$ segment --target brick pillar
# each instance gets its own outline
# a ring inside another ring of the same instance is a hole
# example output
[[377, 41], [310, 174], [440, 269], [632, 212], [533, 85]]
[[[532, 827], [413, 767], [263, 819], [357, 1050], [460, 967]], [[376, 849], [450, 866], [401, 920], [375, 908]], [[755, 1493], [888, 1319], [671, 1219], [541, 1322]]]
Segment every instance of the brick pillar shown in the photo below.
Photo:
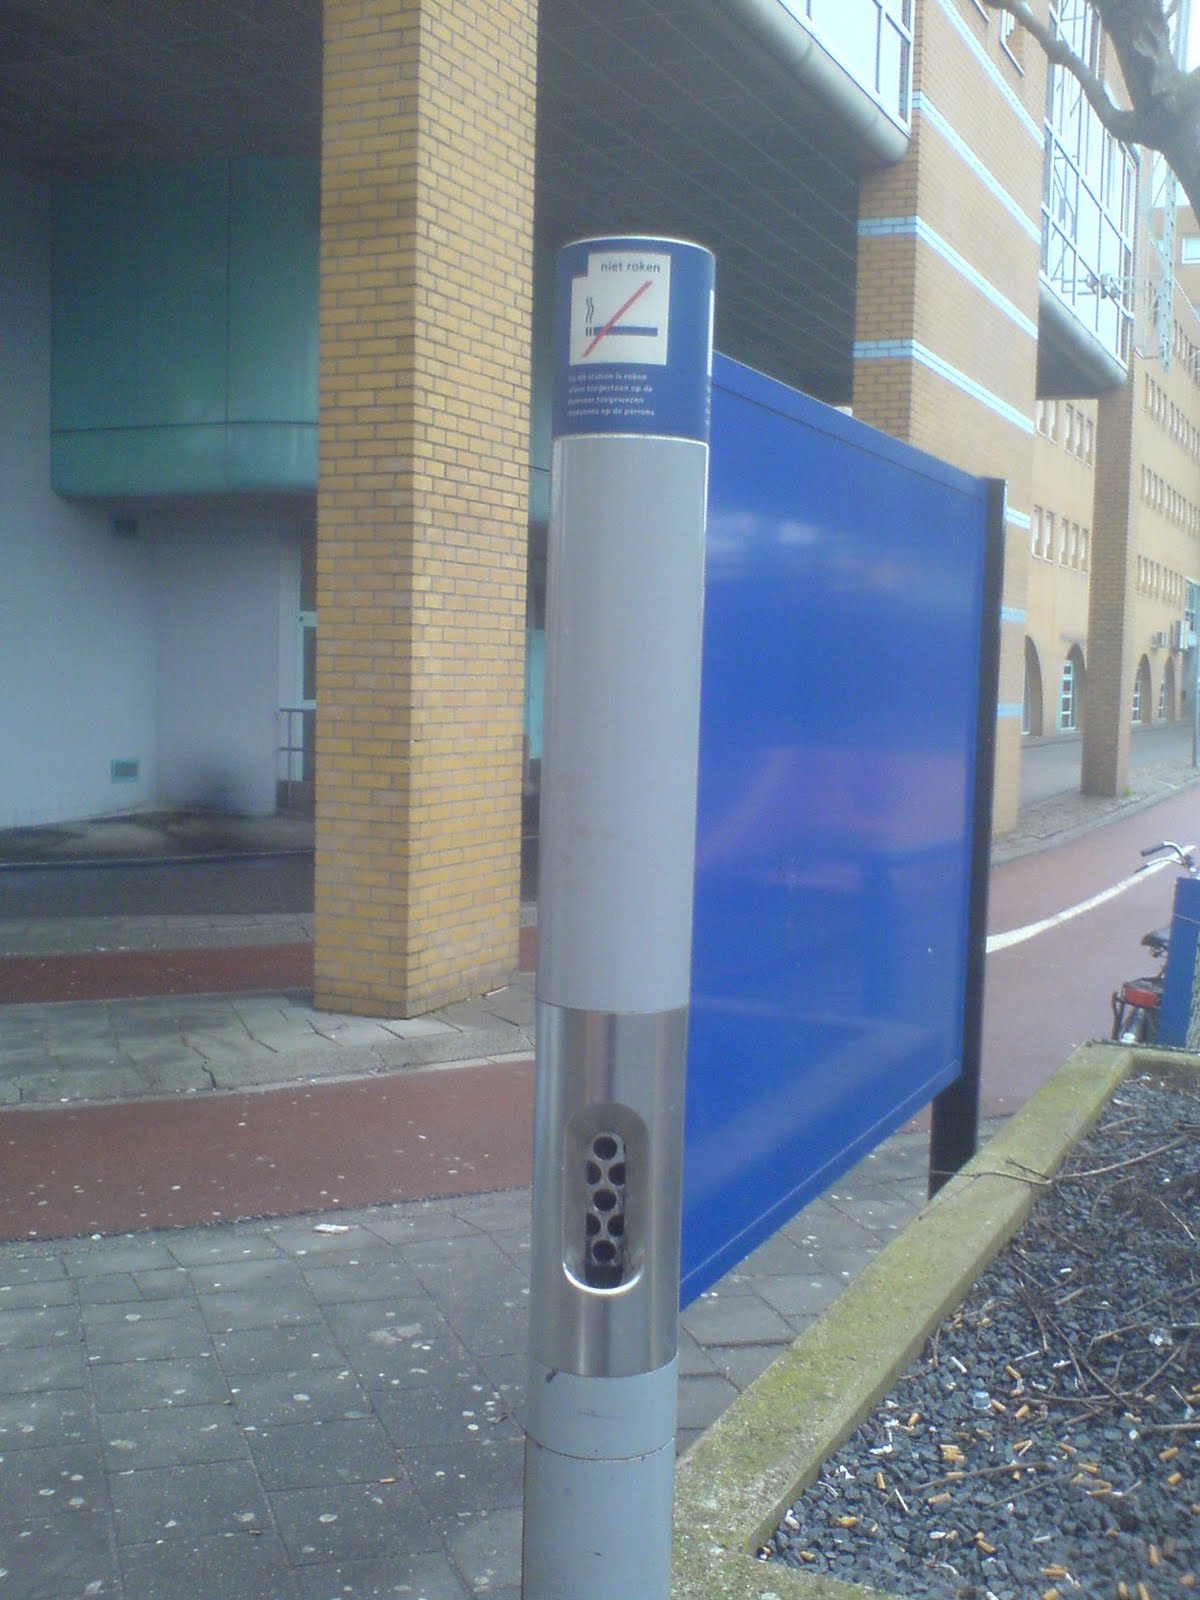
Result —
[[495, 986], [515, 965], [518, 919], [536, 35], [536, 0], [324, 0], [320, 341], [315, 990], [317, 1005], [368, 1014], [412, 1015]]
[[[973, 474], [1004, 478], [1009, 487], [993, 818], [996, 833], [1011, 830], [1017, 819], [1035, 405], [1045, 63], [1039, 52], [1030, 51], [1015, 93], [1008, 90], [1014, 75], [987, 17], [968, 16], [960, 27], [942, 4], [919, 0], [915, 29], [913, 138], [908, 156], [894, 167], [865, 174], [860, 185], [853, 406], [855, 416]], [[987, 71], [963, 34], [973, 35], [990, 63]]]
[[1135, 397], [1141, 383], [1136, 358], [1131, 358], [1129, 375], [1123, 386], [1100, 397], [1097, 415], [1094, 500], [1090, 566], [1086, 679], [1083, 700], [1082, 792], [1100, 796], [1119, 796], [1127, 788], [1133, 675], [1130, 641], [1133, 597], [1132, 562], [1134, 429]]

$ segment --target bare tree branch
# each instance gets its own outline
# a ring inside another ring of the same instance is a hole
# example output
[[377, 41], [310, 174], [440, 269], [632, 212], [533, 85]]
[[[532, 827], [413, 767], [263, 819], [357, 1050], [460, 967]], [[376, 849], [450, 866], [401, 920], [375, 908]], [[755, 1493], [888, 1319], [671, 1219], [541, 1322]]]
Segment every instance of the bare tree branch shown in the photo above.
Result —
[[1034, 38], [1050, 62], [1067, 70], [1080, 85], [1089, 103], [1104, 127], [1122, 141], [1129, 143], [1146, 143], [1139, 130], [1140, 120], [1138, 112], [1116, 106], [1101, 79], [1082, 58], [1078, 55], [1035, 14], [1026, 0], [982, 0], [989, 9], [1007, 11]]
[[1090, 0], [1118, 59], [1131, 106], [1127, 108], [1115, 105], [1097, 72], [1074, 52], [1033, 9], [1028, 0], [982, 0], [989, 9], [1008, 12], [1033, 37], [1050, 62], [1073, 75], [1102, 125], [1119, 140], [1161, 152], [1176, 174], [1196, 214], [1200, 217], [1200, 69], [1189, 73], [1178, 65], [1171, 37], [1171, 20], [1178, 10], [1178, 0]]

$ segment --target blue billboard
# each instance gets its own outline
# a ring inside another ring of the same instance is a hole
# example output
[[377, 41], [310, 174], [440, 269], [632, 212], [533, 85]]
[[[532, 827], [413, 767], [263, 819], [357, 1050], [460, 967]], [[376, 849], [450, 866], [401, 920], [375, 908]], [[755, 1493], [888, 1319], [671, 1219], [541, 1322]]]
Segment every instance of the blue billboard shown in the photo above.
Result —
[[990, 487], [725, 358], [716, 358], [713, 379], [695, 909], [685, 1151], [682, 1298], [686, 1304], [960, 1075], [963, 1058], [980, 690], [989, 620], [983, 615]]

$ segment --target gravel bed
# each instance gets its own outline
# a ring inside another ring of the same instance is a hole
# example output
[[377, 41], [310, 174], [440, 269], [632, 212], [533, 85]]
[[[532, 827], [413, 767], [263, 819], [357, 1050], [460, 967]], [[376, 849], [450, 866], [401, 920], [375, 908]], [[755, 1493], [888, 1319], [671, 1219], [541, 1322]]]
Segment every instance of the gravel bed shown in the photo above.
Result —
[[1131, 1079], [1118, 1091], [1099, 1125], [1050, 1184], [1028, 1174], [1043, 1192], [1029, 1221], [929, 1342], [922, 1356], [791, 1508], [760, 1556], [917, 1600], [1054, 1600], [1080, 1594], [1091, 1600], [1154, 1600], [1200, 1593], [1200, 1086], [1194, 1076]]

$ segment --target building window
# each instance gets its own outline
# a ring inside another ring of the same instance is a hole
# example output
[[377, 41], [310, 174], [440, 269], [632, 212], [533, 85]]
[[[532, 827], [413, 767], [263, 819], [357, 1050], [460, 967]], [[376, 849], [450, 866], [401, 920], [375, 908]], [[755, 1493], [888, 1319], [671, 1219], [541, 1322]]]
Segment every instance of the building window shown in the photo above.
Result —
[[1063, 664], [1060, 692], [1059, 715], [1059, 726], [1062, 731], [1074, 730], [1077, 724], [1077, 692], [1075, 664], [1072, 658], [1068, 657]]
[[844, 0], [806, 0], [798, 6], [793, 0], [789, 8], [800, 17], [855, 80], [898, 123], [908, 129], [911, 118], [912, 35], [912, 0], [871, 0], [866, 4], [847, 5]]
[[[1080, 320], [1118, 358], [1127, 360], [1134, 314], [1133, 239], [1136, 168], [1129, 151], [1104, 129], [1073, 75], [1057, 65], [1050, 72], [1045, 129], [1042, 272], [1051, 287]], [[1078, 0], [1062, 0], [1050, 10], [1053, 29], [1095, 71], [1099, 63], [1099, 24], [1093, 6]]]

